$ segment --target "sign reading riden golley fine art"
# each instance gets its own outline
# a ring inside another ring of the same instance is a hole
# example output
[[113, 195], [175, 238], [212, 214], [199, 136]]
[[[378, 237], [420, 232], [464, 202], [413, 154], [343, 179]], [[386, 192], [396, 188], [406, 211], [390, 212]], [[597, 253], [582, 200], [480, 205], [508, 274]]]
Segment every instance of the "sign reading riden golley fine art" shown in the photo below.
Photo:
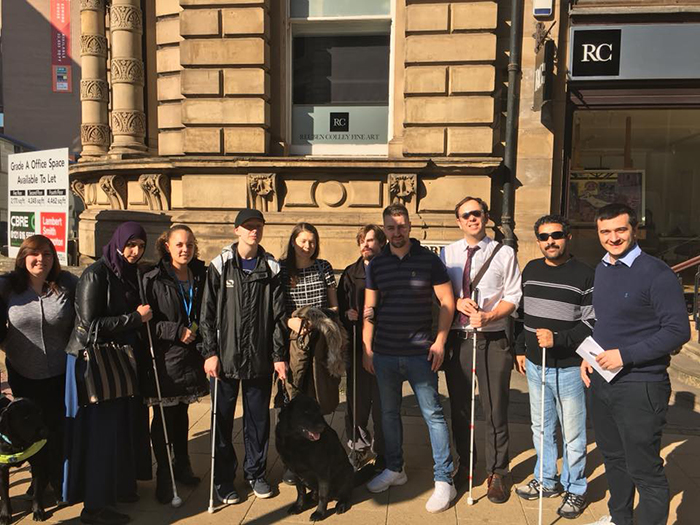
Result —
[[35, 234], [41, 234], [49, 238], [54, 244], [61, 264], [67, 265], [67, 244], [69, 208], [68, 148], [9, 155], [8, 190], [8, 248], [10, 257], [15, 257], [24, 239]]

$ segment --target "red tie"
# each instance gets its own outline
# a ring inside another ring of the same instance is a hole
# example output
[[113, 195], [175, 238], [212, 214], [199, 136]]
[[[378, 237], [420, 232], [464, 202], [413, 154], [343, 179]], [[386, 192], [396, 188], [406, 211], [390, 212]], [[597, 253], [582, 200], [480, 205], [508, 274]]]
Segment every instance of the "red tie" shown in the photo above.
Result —
[[[471, 281], [470, 277], [472, 260], [474, 255], [480, 248], [479, 246], [467, 247], [467, 259], [464, 267], [462, 287], [463, 291], [463, 298], [469, 298], [471, 295]], [[469, 325], [469, 317], [461, 313], [460, 314], [460, 322], [464, 325]]]

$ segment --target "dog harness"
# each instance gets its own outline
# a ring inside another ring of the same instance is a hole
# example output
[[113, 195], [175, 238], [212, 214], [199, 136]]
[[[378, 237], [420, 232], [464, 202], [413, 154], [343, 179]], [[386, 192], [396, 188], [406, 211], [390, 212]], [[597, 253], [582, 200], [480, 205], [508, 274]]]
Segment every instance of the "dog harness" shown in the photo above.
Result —
[[[41, 450], [47, 441], [45, 438], [34, 443], [23, 451], [13, 454], [0, 454], [0, 464], [14, 464], [23, 462], [33, 456]], [[11, 445], [12, 444], [9, 438], [2, 434], [0, 434], [0, 439]]]

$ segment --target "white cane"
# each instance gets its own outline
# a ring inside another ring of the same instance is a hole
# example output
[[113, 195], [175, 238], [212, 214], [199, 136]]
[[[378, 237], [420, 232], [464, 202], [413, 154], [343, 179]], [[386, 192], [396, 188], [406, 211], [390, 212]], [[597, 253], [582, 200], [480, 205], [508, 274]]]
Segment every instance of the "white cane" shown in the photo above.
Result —
[[152, 361], [155, 379], [158, 402], [162, 423], [164, 436], [169, 468], [171, 479], [173, 494], [171, 505], [176, 508], [182, 505], [182, 499], [178, 496], [177, 491], [172, 462], [170, 444], [167, 429], [167, 425], [163, 406], [155, 355], [150, 325], [150, 321], [146, 323]]
[[357, 427], [356, 401], [357, 379], [357, 349], [356, 345], [357, 337], [357, 326], [353, 323], [353, 336], [352, 345], [353, 343], [352, 382], [353, 391], [352, 400], [352, 414], [353, 432], [352, 463], [354, 470], [358, 471], [357, 454], [357, 439], [356, 441]]
[[546, 347], [541, 347], [542, 352], [541, 369], [541, 394], [540, 417], [540, 442], [539, 473], [539, 511], [538, 524], [542, 525], [543, 519], [543, 487], [544, 445], [544, 417], [545, 395], [545, 382], [546, 378], [545, 374], [546, 370]]
[[211, 431], [211, 462], [210, 485], [210, 495], [208, 511], [210, 514], [214, 512], [214, 480], [215, 458], [215, 448], [216, 438], [215, 434], [216, 428], [217, 404], [218, 390], [218, 379], [214, 378], [214, 393], [212, 401], [212, 409], [213, 419]]
[[[468, 505], [473, 505], [474, 501], [472, 496], [473, 484], [474, 460], [475, 428], [475, 399], [476, 377], [476, 360], [477, 338], [477, 330], [473, 329], [473, 336], [472, 360], [471, 373], [472, 377], [471, 392], [471, 412], [470, 435], [470, 450], [469, 473], [469, 493], [467, 501]], [[472, 294], [473, 301], [478, 304], [478, 290], [475, 289]]]

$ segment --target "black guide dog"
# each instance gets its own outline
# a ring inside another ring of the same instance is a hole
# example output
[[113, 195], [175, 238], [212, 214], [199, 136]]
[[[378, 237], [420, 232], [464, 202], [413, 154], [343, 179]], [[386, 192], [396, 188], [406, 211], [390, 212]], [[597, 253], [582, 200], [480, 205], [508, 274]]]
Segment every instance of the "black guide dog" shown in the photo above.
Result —
[[30, 462], [32, 476], [31, 489], [33, 493], [32, 498], [33, 521], [44, 521], [46, 517], [43, 502], [44, 490], [48, 482], [46, 463], [46, 449], [41, 448], [41, 442], [46, 440], [48, 436], [48, 429], [44, 423], [41, 409], [31, 400], [24, 398], [17, 398], [12, 401], [3, 396], [0, 400], [0, 525], [10, 525], [12, 517], [12, 512], [9, 491], [10, 485], [9, 480], [10, 468], [19, 466], [26, 461]]
[[[285, 466], [297, 476], [297, 500], [288, 510], [288, 514], [298, 514], [304, 511], [310, 501], [317, 499], [319, 505], [310, 517], [311, 521], [322, 521], [328, 514], [327, 507], [330, 500], [337, 500], [334, 512], [341, 514], [348, 510], [353, 488], [356, 482], [355, 474], [337, 434], [326, 422], [320, 411], [318, 403], [307, 395], [299, 394], [281, 410], [276, 428], [276, 448]], [[307, 494], [306, 488], [311, 489], [311, 494]]]

